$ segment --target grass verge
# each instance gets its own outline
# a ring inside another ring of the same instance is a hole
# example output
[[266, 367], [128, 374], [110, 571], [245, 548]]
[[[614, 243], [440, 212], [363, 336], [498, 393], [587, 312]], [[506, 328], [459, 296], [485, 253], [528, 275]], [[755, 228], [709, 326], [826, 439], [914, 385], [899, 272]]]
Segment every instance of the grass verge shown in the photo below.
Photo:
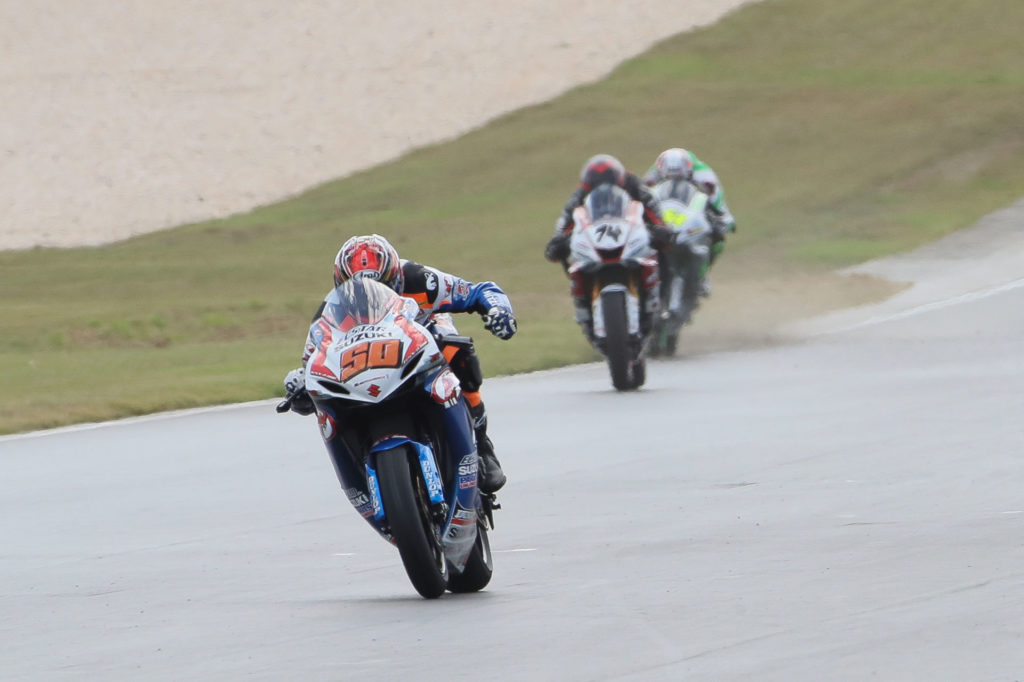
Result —
[[460, 327], [477, 338], [488, 375], [522, 372], [594, 359], [572, 322], [564, 275], [541, 257], [543, 245], [586, 157], [609, 151], [640, 172], [667, 146], [690, 146], [719, 172], [740, 227], [715, 271], [715, 293], [691, 329], [704, 348], [761, 340], [776, 322], [885, 296], [890, 287], [832, 275], [832, 269], [922, 244], [966, 225], [1024, 195], [1024, 67], [1018, 42], [1024, 7], [1018, 0], [984, 0], [983, 7], [945, 0], [766, 0], [743, 8], [714, 26], [665, 41], [598, 83], [576, 89], [554, 101], [512, 113], [453, 142], [417, 150], [398, 160], [246, 214], [143, 236], [105, 247], [0, 253], [0, 434], [175, 408], [263, 398], [280, 394], [280, 377], [297, 362], [309, 316], [330, 284], [330, 262], [341, 241], [355, 233], [379, 232], [391, 238], [403, 255], [473, 279], [494, 279], [510, 292], [521, 322], [519, 335], [509, 343], [493, 341], [469, 318]]

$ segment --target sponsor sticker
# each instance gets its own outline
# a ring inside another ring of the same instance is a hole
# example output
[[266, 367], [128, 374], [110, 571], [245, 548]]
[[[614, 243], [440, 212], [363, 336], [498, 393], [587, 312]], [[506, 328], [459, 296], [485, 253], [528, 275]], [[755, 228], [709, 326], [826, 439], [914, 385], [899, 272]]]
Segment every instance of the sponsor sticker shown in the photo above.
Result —
[[428, 495], [433, 499], [443, 497], [443, 487], [440, 475], [429, 455], [421, 453], [420, 458], [421, 466], [427, 486]]
[[474, 511], [465, 509], [461, 507], [457, 507], [453, 515], [448, 529], [446, 533], [446, 538], [450, 540], [454, 540], [471, 536], [473, 527], [476, 523], [477, 516]]
[[468, 489], [477, 485], [478, 477], [478, 462], [480, 458], [474, 453], [469, 455], [464, 456], [460, 462], [457, 470], [458, 476], [458, 484], [460, 489]]
[[319, 428], [324, 441], [328, 441], [332, 439], [336, 433], [336, 423], [334, 419], [329, 413], [317, 410], [317, 419]]
[[439, 372], [431, 384], [431, 395], [434, 401], [446, 407], [451, 407], [455, 405], [461, 395], [461, 388], [458, 380], [449, 368], [445, 368]]
[[362, 340], [386, 338], [391, 335], [387, 328], [376, 325], [361, 325], [355, 327], [349, 331], [343, 339], [339, 340], [339, 347], [352, 344]]
[[368, 476], [368, 484], [371, 501], [371, 513], [376, 518], [383, 518], [383, 510], [381, 501], [380, 492], [376, 476]]
[[345, 490], [347, 496], [350, 502], [360, 515], [367, 518], [373, 515], [373, 506], [370, 497], [365, 493], [354, 487]]

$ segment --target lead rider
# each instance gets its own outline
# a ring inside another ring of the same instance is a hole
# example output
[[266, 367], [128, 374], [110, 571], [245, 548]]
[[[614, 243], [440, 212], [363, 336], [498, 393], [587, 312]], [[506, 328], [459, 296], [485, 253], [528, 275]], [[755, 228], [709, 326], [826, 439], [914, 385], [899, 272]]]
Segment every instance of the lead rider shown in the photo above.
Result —
[[[354, 276], [367, 277], [380, 281], [401, 295], [413, 299], [421, 309], [416, 321], [422, 324], [432, 323], [450, 333], [457, 333], [447, 312], [477, 312], [483, 316], [485, 328], [500, 339], [507, 340], [517, 332], [517, 325], [509, 297], [493, 282], [473, 283], [435, 268], [399, 258], [396, 250], [384, 237], [374, 234], [352, 237], [344, 243], [336, 256], [334, 266], [334, 282], [336, 287]], [[442, 347], [444, 354], [460, 383], [473, 420], [481, 466], [480, 490], [491, 494], [505, 485], [506, 479], [487, 433], [487, 413], [479, 391], [483, 378], [478, 357], [473, 349], [460, 352], [454, 347]], [[313, 350], [307, 345], [302, 358], [302, 367], [290, 371], [284, 381], [286, 393], [293, 397], [292, 410], [307, 416], [316, 410], [306, 390], [303, 369]], [[326, 297], [313, 317], [314, 321], [320, 317], [326, 303]]]

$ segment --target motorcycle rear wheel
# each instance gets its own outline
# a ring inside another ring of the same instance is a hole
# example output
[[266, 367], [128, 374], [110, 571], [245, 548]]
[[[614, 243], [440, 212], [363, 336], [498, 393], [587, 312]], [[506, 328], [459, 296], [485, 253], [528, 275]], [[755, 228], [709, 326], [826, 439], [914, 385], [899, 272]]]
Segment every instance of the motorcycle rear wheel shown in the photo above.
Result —
[[447, 563], [438, 529], [431, 519], [428, 496], [418, 467], [412, 468], [405, 446], [377, 453], [376, 464], [381, 496], [391, 534], [399, 551], [406, 573], [417, 592], [425, 598], [432, 599], [441, 596], [445, 591], [448, 580]]
[[492, 576], [493, 565], [486, 525], [478, 522], [476, 540], [467, 560], [464, 570], [459, 574], [452, 574], [449, 580], [448, 589], [454, 593], [476, 592], [484, 588], [489, 582]]

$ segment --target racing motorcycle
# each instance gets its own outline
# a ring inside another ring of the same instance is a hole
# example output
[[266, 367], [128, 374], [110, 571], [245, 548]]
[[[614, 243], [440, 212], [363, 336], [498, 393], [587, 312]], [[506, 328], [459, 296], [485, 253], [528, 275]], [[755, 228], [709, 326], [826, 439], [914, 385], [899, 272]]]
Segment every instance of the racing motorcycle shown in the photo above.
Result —
[[656, 254], [650, 246], [648, 233], [643, 218], [643, 205], [619, 187], [608, 184], [594, 188], [574, 213], [574, 226], [570, 241], [568, 269], [574, 300], [590, 303], [589, 315], [578, 319], [589, 342], [606, 358], [613, 386], [618, 390], [631, 390], [642, 386], [645, 380], [645, 349], [658, 303], [658, 270]]
[[694, 311], [697, 307], [700, 284], [710, 264], [710, 248], [712, 240], [712, 227], [706, 216], [708, 196], [691, 183], [681, 179], [667, 179], [652, 189], [664, 222], [674, 233], [674, 242], [664, 251], [662, 263], [660, 297], [660, 310], [654, 326], [650, 351], [652, 357], [674, 355], [682, 327], [690, 322]]
[[[345, 282], [329, 295], [321, 316], [311, 325], [306, 350], [311, 352], [305, 367], [305, 388], [315, 406], [320, 431], [340, 483], [354, 509], [386, 540], [396, 546], [409, 579], [419, 594], [426, 598], [438, 598], [446, 591], [473, 593], [489, 583], [493, 568], [487, 528], [493, 528], [492, 510], [499, 508], [495, 496], [478, 490], [478, 456], [470, 415], [458, 380], [446, 361], [443, 349], [455, 348], [457, 353], [472, 350], [472, 340], [417, 323], [418, 304], [373, 279], [357, 278]], [[292, 393], [277, 408], [278, 413], [287, 411], [297, 396]]]

